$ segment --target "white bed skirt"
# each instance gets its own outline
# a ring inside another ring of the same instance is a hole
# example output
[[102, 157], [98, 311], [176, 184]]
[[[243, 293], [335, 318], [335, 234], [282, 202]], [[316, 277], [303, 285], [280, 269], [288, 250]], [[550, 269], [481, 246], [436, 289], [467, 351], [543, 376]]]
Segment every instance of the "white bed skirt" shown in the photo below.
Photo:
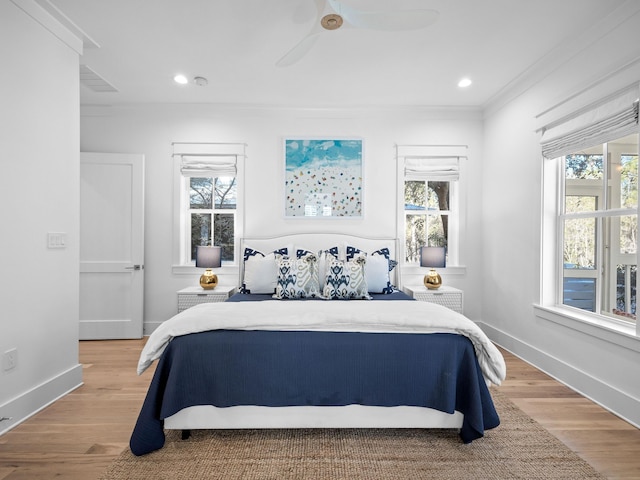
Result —
[[407, 406], [385, 407], [354, 405], [331, 407], [297, 406], [285, 407], [237, 406], [221, 408], [213, 406], [200, 406], [188, 407], [165, 419], [163, 428], [188, 430], [197, 429], [257, 429], [280, 428], [461, 428], [464, 415], [457, 411], [451, 414], [428, 408]]

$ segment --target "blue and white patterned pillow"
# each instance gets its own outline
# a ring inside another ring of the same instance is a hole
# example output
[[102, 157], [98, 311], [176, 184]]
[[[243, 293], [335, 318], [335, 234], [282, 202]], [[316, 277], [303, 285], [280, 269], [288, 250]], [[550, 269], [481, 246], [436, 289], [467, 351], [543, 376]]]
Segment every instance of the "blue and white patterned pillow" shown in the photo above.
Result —
[[[317, 252], [318, 264], [318, 278], [319, 288], [322, 293], [326, 277], [326, 270], [327, 260], [328, 256], [339, 258], [339, 250], [337, 246], [335, 246], [328, 249]], [[297, 259], [303, 256], [303, 255], [315, 253], [307, 249], [300, 247], [296, 247], [295, 250]]]
[[[299, 258], [304, 255], [310, 253], [316, 253], [311, 251], [304, 248], [296, 247], [296, 257]], [[325, 252], [331, 254], [337, 258], [339, 255], [339, 251], [337, 246], [335, 246], [328, 249], [321, 251], [321, 253]]]
[[[365, 271], [368, 287], [370, 293], [377, 293], [390, 294], [394, 292], [395, 288], [391, 283], [389, 274], [397, 265], [396, 261], [390, 259], [390, 253], [389, 249], [385, 247], [373, 252], [368, 256], [368, 260]], [[350, 260], [359, 254], [368, 255], [356, 247], [350, 246], [346, 246], [346, 259]]]
[[[274, 265], [271, 265], [271, 256], [249, 247], [245, 247], [243, 254], [243, 277], [239, 291], [244, 294], [255, 293], [267, 293], [272, 294], [273, 290], [269, 291], [265, 285], [269, 285], [273, 284], [275, 289], [275, 284], [277, 280], [277, 274], [274, 257]], [[270, 253], [284, 255], [288, 255], [289, 247], [284, 247]], [[262, 278], [267, 275], [270, 278]]]
[[321, 294], [318, 282], [318, 265], [317, 256], [312, 253], [307, 253], [298, 258], [291, 258], [276, 254], [276, 261], [278, 269], [278, 279], [276, 287], [276, 291], [272, 298], [279, 299], [316, 298], [321, 298]]
[[350, 261], [343, 261], [336, 258], [327, 258], [328, 262], [327, 269], [326, 278], [323, 290], [323, 296], [328, 299], [371, 299], [372, 297], [368, 294], [368, 290], [365, 273], [365, 265], [367, 260], [365, 255], [357, 255]]

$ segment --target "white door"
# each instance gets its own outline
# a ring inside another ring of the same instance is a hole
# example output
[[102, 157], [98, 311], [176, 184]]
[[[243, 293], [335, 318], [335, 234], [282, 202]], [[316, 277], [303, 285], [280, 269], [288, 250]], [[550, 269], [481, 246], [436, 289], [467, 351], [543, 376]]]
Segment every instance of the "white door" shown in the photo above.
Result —
[[81, 153], [80, 220], [80, 340], [141, 338], [143, 334], [144, 240], [144, 156], [136, 154]]

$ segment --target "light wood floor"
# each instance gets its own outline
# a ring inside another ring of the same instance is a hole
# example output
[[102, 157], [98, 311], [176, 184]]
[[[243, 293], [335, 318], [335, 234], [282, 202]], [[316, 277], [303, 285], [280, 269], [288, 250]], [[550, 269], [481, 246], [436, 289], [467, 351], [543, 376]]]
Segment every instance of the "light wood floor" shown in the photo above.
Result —
[[[134, 368], [145, 340], [80, 342], [80, 360], [84, 367], [84, 379], [85, 385], [58, 401], [0, 438], [0, 480], [39, 480], [43, 479], [90, 480], [98, 478], [114, 458], [128, 446], [128, 440], [152, 375], [152, 368], [138, 378]], [[507, 352], [503, 352], [507, 363], [508, 378], [500, 388], [514, 402], [598, 470], [611, 479], [640, 479], [640, 430], [619, 419], [590, 401], [585, 399]]]

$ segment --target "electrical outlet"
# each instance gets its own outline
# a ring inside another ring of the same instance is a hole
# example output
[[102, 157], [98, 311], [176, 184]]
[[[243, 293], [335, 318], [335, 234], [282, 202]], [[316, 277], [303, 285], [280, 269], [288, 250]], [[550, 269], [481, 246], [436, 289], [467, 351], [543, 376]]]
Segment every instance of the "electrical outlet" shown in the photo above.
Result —
[[3, 362], [3, 370], [8, 371], [13, 370], [17, 365], [17, 348], [12, 349], [4, 352], [3, 359], [2, 364]]

